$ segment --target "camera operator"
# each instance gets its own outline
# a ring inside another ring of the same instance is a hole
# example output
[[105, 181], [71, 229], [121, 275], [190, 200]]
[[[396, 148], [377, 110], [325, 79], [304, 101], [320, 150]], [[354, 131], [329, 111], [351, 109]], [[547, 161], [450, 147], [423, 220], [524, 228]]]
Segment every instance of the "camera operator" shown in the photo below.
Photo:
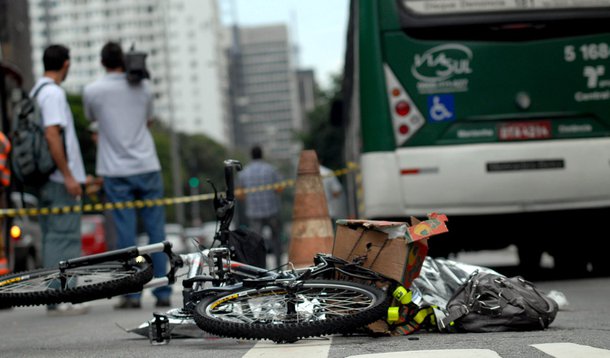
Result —
[[[152, 119], [152, 95], [148, 82], [142, 79], [146, 74], [144, 66], [126, 74], [126, 61], [119, 43], [109, 42], [101, 50], [101, 62], [107, 72], [103, 77], [86, 86], [83, 97], [86, 117], [90, 120], [98, 122], [98, 148], [96, 162], [96, 175], [103, 177], [103, 188], [109, 202], [123, 202], [144, 199], [157, 199], [163, 197], [163, 186], [160, 163], [156, 151], [154, 141], [148, 128]], [[117, 249], [136, 245], [136, 209], [120, 209], [112, 212], [117, 232]], [[143, 207], [140, 214], [151, 244], [163, 241], [165, 237], [165, 215], [163, 206]], [[171, 287], [165, 286], [154, 289], [153, 293], [157, 299], [156, 307], [170, 307]], [[140, 293], [123, 296], [115, 308], [120, 309], [141, 308]], [[153, 261], [156, 277], [164, 276], [167, 264], [165, 254], [153, 254]], [[128, 74], [141, 73], [135, 81]], [[140, 64], [145, 64], [142, 56]]]

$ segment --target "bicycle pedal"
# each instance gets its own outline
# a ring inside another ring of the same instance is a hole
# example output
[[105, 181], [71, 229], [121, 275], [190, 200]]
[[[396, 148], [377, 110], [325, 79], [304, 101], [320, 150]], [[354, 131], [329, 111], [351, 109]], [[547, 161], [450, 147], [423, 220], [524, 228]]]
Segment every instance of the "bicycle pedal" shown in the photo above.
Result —
[[167, 315], [158, 313], [153, 313], [153, 319], [149, 323], [149, 340], [152, 345], [163, 345], [168, 344], [171, 338], [171, 333], [169, 319]]

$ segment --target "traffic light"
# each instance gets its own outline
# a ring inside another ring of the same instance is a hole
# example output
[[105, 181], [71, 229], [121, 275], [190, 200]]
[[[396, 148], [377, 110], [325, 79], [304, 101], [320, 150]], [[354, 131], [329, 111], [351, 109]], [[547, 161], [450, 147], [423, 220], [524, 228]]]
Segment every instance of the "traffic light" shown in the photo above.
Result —
[[200, 182], [199, 178], [195, 177], [191, 177], [188, 181], [190, 187], [193, 188], [198, 188], [200, 184]]

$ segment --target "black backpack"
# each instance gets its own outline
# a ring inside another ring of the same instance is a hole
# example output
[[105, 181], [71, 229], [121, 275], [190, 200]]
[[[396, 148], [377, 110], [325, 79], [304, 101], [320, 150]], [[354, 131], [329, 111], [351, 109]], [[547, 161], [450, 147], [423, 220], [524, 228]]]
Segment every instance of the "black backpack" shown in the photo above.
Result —
[[493, 274], [475, 272], [453, 295], [447, 305], [448, 315], [441, 322], [440, 329], [452, 332], [492, 332], [541, 330], [546, 328], [553, 322], [558, 310], [557, 303], [543, 294], [530, 282], [518, 276], [510, 278]]
[[14, 110], [11, 159], [13, 174], [20, 184], [30, 186], [38, 187], [47, 182], [49, 177], [56, 169], [56, 165], [51, 155], [45, 136], [41, 112], [36, 100], [36, 97], [42, 88], [49, 83], [43, 83], [35, 92], [31, 98], [26, 92], [22, 90], [22, 97], [16, 104]]
[[263, 237], [254, 231], [240, 228], [230, 231], [229, 240], [229, 244], [231, 247], [233, 254], [231, 258], [239, 262], [258, 267], [266, 268], [266, 249]]

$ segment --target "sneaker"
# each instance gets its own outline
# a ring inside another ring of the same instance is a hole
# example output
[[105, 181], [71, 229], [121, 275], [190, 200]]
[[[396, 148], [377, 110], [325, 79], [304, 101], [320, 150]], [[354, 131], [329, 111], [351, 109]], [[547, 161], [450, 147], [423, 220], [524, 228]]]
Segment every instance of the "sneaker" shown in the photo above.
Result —
[[114, 309], [137, 309], [141, 308], [141, 303], [139, 299], [122, 297], [119, 302], [114, 307]]
[[47, 316], [72, 316], [85, 314], [90, 311], [90, 307], [86, 305], [82, 304], [61, 303], [56, 305], [47, 305]]
[[171, 305], [170, 299], [168, 298], [159, 298], [156, 300], [155, 307], [159, 308], [162, 307], [170, 307]]

